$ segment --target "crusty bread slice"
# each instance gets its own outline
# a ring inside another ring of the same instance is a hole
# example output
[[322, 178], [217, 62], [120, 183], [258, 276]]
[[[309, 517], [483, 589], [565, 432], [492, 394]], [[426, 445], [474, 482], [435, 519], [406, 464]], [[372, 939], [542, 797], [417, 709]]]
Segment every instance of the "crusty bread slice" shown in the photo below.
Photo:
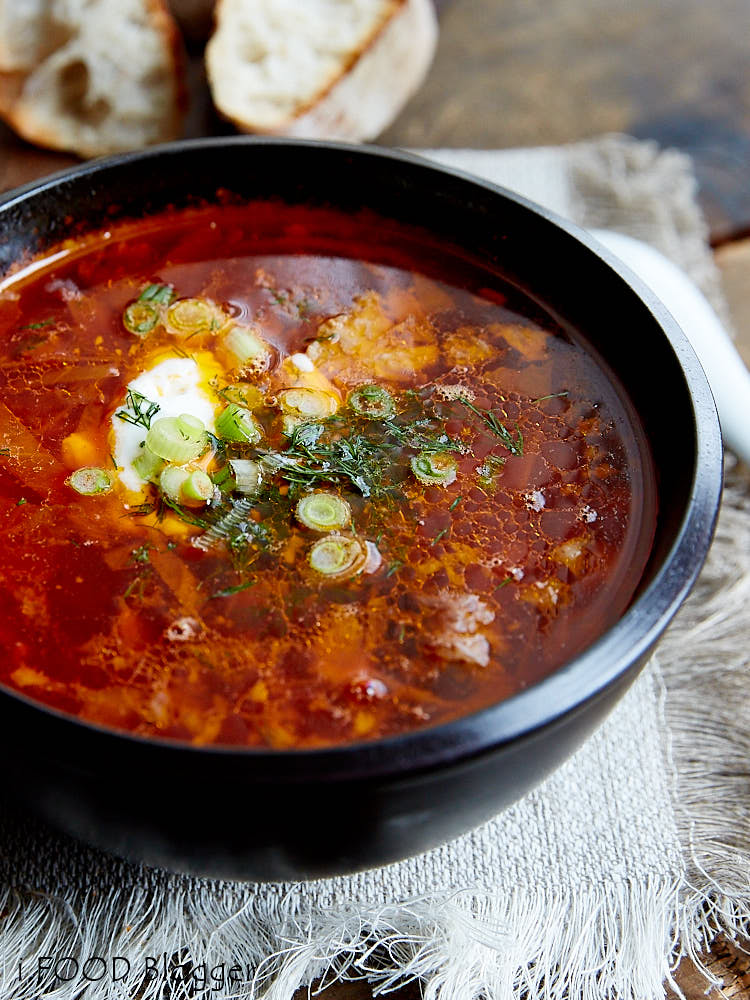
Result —
[[184, 99], [182, 47], [179, 32], [163, 0], [0, 0], [0, 114], [21, 136], [37, 144], [89, 156], [120, 152], [176, 137], [180, 133]]
[[304, 137], [364, 140], [376, 137], [393, 119], [422, 82], [434, 55], [438, 27], [432, 0], [278, 0], [219, 0], [216, 9], [216, 29], [205, 51], [208, 77], [217, 109], [244, 131]]

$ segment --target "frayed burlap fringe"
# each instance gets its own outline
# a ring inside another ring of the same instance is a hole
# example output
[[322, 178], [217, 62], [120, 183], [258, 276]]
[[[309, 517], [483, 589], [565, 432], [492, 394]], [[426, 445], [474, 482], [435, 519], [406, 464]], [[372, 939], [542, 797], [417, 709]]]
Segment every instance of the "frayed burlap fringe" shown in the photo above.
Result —
[[[697, 957], [718, 932], [740, 936], [750, 923], [750, 701], [746, 695], [750, 655], [750, 482], [737, 466], [729, 474], [716, 540], [696, 590], [660, 646], [658, 671], [663, 681], [663, 716], [669, 732], [673, 804], [684, 853], [683, 878], [645, 881], [613, 878], [596, 885], [519, 887], [506, 895], [466, 890], [377, 906], [310, 907], [303, 894], [268, 886], [238, 906], [236, 895], [212, 892], [209, 883], [193, 883], [175, 877], [174, 890], [157, 900], [143, 889], [118, 898], [74, 891], [56, 898], [8, 891], [0, 901], [2, 928], [0, 996], [5, 1000], [73, 997], [89, 976], [86, 1000], [139, 996], [143, 1000], [205, 996], [289, 1000], [296, 988], [316, 981], [366, 977], [381, 992], [413, 979], [421, 980], [426, 1000], [657, 1000], [681, 956]], [[39, 957], [70, 955], [91, 963], [72, 983], [60, 983], [60, 966], [39, 970]], [[129, 976], [118, 979], [125, 967], [117, 958], [130, 961]]]

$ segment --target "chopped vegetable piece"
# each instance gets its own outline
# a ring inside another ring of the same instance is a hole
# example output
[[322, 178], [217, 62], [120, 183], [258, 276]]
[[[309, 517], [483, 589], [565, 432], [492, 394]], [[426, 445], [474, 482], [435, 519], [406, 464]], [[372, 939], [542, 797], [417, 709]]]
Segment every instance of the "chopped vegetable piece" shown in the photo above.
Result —
[[146, 437], [146, 446], [157, 456], [175, 464], [184, 464], [197, 458], [206, 448], [208, 440], [204, 425], [201, 421], [187, 414], [176, 417], [165, 417], [154, 422]]
[[153, 302], [162, 305], [168, 305], [175, 299], [175, 293], [172, 287], [164, 284], [152, 283], [145, 287], [139, 296], [138, 302]]
[[263, 405], [264, 401], [264, 394], [257, 386], [247, 382], [240, 382], [215, 389], [217, 395], [226, 403], [233, 403], [243, 406], [251, 411]]
[[446, 486], [455, 481], [457, 472], [457, 461], [452, 455], [444, 453], [433, 453], [423, 451], [411, 459], [411, 467], [416, 477], [422, 484], [429, 485]]
[[224, 345], [236, 360], [240, 367], [257, 372], [267, 371], [271, 366], [273, 361], [273, 352], [270, 346], [257, 332], [254, 328], [248, 326], [234, 325], [224, 338]]
[[144, 336], [153, 330], [160, 321], [161, 312], [158, 306], [149, 302], [136, 301], [128, 305], [123, 313], [123, 324], [125, 328], [129, 332], [138, 336]]
[[312, 530], [325, 532], [339, 530], [346, 527], [351, 521], [351, 509], [349, 503], [337, 494], [321, 492], [307, 495], [298, 502], [295, 513], [299, 521]]
[[201, 469], [192, 470], [174, 465], [167, 465], [161, 473], [159, 484], [166, 497], [175, 503], [187, 506], [203, 506], [213, 495], [214, 487], [210, 477]]
[[181, 337], [206, 332], [213, 332], [222, 328], [227, 321], [227, 316], [221, 308], [211, 301], [197, 298], [178, 299], [168, 309], [166, 320], [167, 331]]
[[341, 580], [352, 577], [363, 570], [367, 562], [369, 553], [366, 544], [356, 537], [336, 534], [328, 536], [317, 541], [313, 546], [309, 555], [309, 563], [313, 570], [331, 580]]
[[222, 412], [216, 421], [216, 432], [219, 437], [231, 442], [255, 444], [262, 439], [262, 429], [249, 410], [231, 402]]
[[184, 484], [182, 489], [183, 497], [183, 502], [189, 505], [195, 502], [202, 504], [206, 502], [213, 496], [214, 486], [209, 476], [202, 470], [198, 469], [191, 472]]
[[75, 491], [82, 495], [90, 496], [109, 492], [112, 487], [112, 479], [106, 470], [96, 467], [85, 467], [77, 470], [71, 474], [66, 481]]
[[174, 502], [179, 503], [181, 498], [182, 487], [189, 475], [188, 470], [182, 467], [174, 465], [167, 465], [163, 470], [160, 476], [159, 483], [162, 492]]
[[338, 409], [338, 400], [330, 393], [320, 390], [302, 387], [285, 390], [278, 395], [279, 403], [285, 414], [299, 421], [306, 421], [319, 420], [333, 415]]
[[261, 468], [260, 463], [252, 460], [237, 459], [233, 459], [228, 462], [236, 481], [236, 489], [240, 492], [246, 495], [254, 495], [259, 491], [261, 484]]
[[156, 482], [165, 464], [164, 460], [152, 452], [150, 448], [144, 443], [140, 454], [134, 459], [132, 464], [136, 473], [144, 480]]
[[395, 404], [392, 396], [386, 389], [379, 385], [369, 384], [360, 387], [350, 394], [348, 403], [358, 414], [375, 419], [390, 419], [395, 413]]

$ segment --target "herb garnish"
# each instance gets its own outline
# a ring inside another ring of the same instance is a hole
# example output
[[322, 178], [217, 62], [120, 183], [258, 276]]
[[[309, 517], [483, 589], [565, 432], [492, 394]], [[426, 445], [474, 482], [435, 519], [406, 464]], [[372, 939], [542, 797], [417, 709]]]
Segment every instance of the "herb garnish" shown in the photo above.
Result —
[[151, 302], [169, 306], [175, 297], [174, 289], [170, 285], [153, 283], [146, 286], [139, 295], [138, 301], [145, 302]]
[[511, 454], [515, 456], [523, 456], [523, 435], [517, 423], [515, 425], [515, 438], [491, 409], [484, 410], [477, 407], [464, 397], [458, 397], [458, 401], [462, 403], [465, 407], [481, 418], [492, 433], [496, 435]]
[[216, 591], [210, 595], [209, 600], [217, 598], [227, 597], [248, 589], [256, 583], [255, 578], [230, 587]]
[[139, 426], [143, 426], [146, 430], [150, 429], [153, 418], [160, 409], [159, 404], [151, 401], [133, 389], [128, 389], [127, 394], [125, 408], [117, 411], [115, 416], [128, 423]]
[[19, 331], [26, 330], [36, 330], [51, 325], [56, 321], [52, 317], [36, 322], [27, 324], [23, 326], [18, 328]]
[[136, 568], [136, 575], [127, 587], [123, 594], [123, 599], [127, 599], [135, 591], [136, 587], [139, 588], [137, 597], [142, 597], [145, 589], [147, 579], [152, 574], [152, 568], [150, 562], [150, 551], [151, 547], [149, 543], [145, 543], [131, 550], [130, 561]]
[[404, 566], [404, 561], [397, 560], [389, 566], [388, 571], [387, 569], [386, 577], [389, 578], [397, 572], [400, 568]]
[[452, 511], [459, 505], [463, 498], [463, 496], [458, 496], [450, 505], [448, 509]]
[[550, 399], [564, 397], [569, 395], [569, 390], [564, 391], [550, 394], [531, 400], [531, 403], [534, 404]]
[[431, 541], [430, 545], [433, 546], [439, 542], [449, 531], [449, 527], [446, 527], [439, 532]]
[[505, 578], [495, 587], [493, 592], [498, 590], [510, 583], [513, 578], [512, 575], [509, 575]]

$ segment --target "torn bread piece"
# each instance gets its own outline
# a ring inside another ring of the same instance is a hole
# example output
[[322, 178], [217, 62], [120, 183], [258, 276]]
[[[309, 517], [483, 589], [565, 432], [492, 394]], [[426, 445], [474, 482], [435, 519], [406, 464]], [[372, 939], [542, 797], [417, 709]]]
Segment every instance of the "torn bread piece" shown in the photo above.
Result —
[[0, 114], [21, 137], [43, 146], [70, 151], [86, 157], [120, 152], [175, 138], [180, 134], [185, 93], [182, 45], [177, 26], [162, 0], [0, 0]]
[[244, 131], [292, 136], [357, 141], [374, 138], [389, 125], [423, 81], [433, 57], [437, 39], [437, 22], [432, 0], [308, 0], [301, 5], [289, 0], [219, 0], [216, 9], [216, 30], [206, 49], [207, 74], [217, 109]]

